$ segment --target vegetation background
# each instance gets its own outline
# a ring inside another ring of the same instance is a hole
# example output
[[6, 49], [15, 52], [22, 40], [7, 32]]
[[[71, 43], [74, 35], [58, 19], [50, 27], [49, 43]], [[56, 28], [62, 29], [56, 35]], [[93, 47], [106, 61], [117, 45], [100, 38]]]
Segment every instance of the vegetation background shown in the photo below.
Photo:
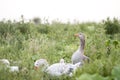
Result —
[[50, 80], [51, 77], [48, 76], [44, 73], [39, 70], [40, 71], [35, 71], [33, 65], [35, 60], [42, 58], [43, 58], [47, 59], [50, 64], [52, 64], [58, 62], [62, 58], [64, 58], [66, 62], [71, 62], [71, 56], [73, 52], [77, 50], [79, 45], [79, 39], [74, 37], [73, 35], [80, 32], [84, 33], [86, 37], [85, 51], [85, 55], [89, 56], [91, 60], [90, 63], [86, 63], [82, 68], [78, 69], [74, 76], [69, 78], [70, 77], [63, 76], [59, 78], [54, 78], [51, 80], [120, 80], [120, 28], [120, 22], [117, 18], [111, 19], [108, 18], [99, 23], [91, 22], [85, 22], [81, 23], [77, 22], [73, 23], [73, 24], [69, 22], [67, 23], [63, 23], [59, 21], [53, 21], [52, 23], [48, 23], [48, 22], [47, 18], [43, 24], [39, 18], [36, 18], [32, 20], [34, 21], [25, 22], [22, 15], [21, 20], [22, 18], [22, 20], [18, 22], [16, 21], [12, 21], [8, 20], [4, 21], [0, 21], [0, 59], [6, 58], [10, 61], [11, 65], [15, 65], [20, 67], [20, 71], [11, 73], [1, 63], [0, 66], [0, 80]]

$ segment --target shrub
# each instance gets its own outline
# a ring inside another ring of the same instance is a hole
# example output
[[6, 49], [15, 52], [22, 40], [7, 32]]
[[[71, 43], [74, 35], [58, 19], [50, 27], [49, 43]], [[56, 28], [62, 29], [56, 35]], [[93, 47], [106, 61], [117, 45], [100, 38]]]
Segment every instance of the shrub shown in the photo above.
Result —
[[38, 27], [37, 28], [38, 32], [45, 34], [47, 34], [49, 32], [50, 28], [47, 24], [44, 24]]
[[103, 21], [103, 22], [105, 29], [105, 33], [108, 34], [113, 35], [120, 32], [120, 24], [119, 20], [115, 18], [112, 20], [111, 21], [108, 17], [106, 21]]
[[6, 22], [6, 23], [1, 21], [0, 24], [0, 36], [2, 36], [6, 37], [6, 36], [8, 33], [13, 34], [15, 30], [15, 27], [14, 29], [13, 25], [10, 21]]
[[30, 27], [29, 23], [16, 23], [16, 26], [13, 27], [16, 27], [17, 31], [18, 30], [23, 34], [30, 33]]

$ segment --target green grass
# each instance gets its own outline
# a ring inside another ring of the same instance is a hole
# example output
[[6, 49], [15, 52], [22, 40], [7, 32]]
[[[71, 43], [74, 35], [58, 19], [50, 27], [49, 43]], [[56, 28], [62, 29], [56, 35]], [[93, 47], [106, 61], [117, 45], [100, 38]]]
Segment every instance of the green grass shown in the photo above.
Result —
[[[115, 41], [110, 39], [110, 43], [106, 42], [109, 38], [105, 33], [104, 26], [100, 23], [89, 23], [91, 22], [85, 23], [79, 23], [75, 24], [65, 23], [55, 22], [51, 24], [42, 24], [36, 25], [32, 23], [28, 22], [27, 23], [15, 22], [6, 22], [0, 21], [0, 59], [6, 58], [6, 59], [10, 60], [11, 64], [12, 65], [16, 65], [20, 66], [20, 72], [12, 73], [7, 70], [3, 67], [0, 67], [0, 80], [46, 80], [50, 80], [50, 76], [40, 71], [35, 71], [33, 68], [34, 61], [40, 58], [44, 58], [47, 59], [50, 64], [52, 64], [59, 61], [62, 57], [63, 58], [67, 61], [65, 62], [71, 62], [71, 57], [74, 51], [78, 49], [79, 43], [79, 39], [74, 37], [75, 32], [76, 33], [82, 32], [85, 34], [86, 38], [85, 51], [85, 55], [89, 56], [91, 60], [89, 64], [87, 63], [81, 68], [77, 70], [73, 77], [69, 77], [63, 76], [59, 78], [52, 78], [52, 80], [118, 80], [120, 79], [118, 75], [119, 74], [120, 76], [120, 57], [119, 59], [120, 53], [120, 44], [119, 42], [120, 38], [118, 37], [120, 34], [116, 34], [115, 38], [118, 43], [115, 47], [114, 43], [112, 43]], [[19, 62], [21, 63], [14, 63], [14, 61]]]

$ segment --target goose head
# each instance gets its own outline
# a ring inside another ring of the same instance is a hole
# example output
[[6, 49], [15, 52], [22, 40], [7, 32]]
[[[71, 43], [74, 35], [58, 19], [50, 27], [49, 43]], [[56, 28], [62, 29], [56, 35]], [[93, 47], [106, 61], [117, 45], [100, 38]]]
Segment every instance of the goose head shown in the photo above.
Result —
[[10, 63], [9, 60], [5, 59], [0, 59], [0, 62], [8, 67], [9, 65], [10, 67]]
[[78, 33], [73, 35], [80, 38], [80, 40], [85, 40], [85, 35], [82, 33]]
[[60, 63], [65, 63], [65, 60], [64, 59], [60, 59]]
[[10, 66], [10, 63], [8, 59], [0, 59], [0, 62], [6, 66], [9, 70], [11, 72], [16, 72], [17, 71], [18, 72], [19, 71], [19, 67], [17, 66]]
[[40, 60], [36, 60], [34, 64], [34, 69], [36, 70], [40, 68], [38, 67], [44, 67], [48, 66], [48, 63], [46, 59], [38, 59]]

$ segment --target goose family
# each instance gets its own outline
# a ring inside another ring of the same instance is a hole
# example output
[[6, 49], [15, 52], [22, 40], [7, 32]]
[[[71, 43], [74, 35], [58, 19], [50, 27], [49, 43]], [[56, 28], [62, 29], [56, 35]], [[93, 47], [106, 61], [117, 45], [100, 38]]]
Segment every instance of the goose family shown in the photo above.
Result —
[[6, 67], [7, 68], [8, 68], [10, 72], [18, 72], [19, 71], [19, 67], [17, 66], [10, 66], [10, 63], [8, 59], [0, 59], [0, 63], [5, 65]]
[[72, 63], [67, 63], [63, 60], [65, 59], [61, 59], [59, 63], [55, 63], [49, 66], [49, 65], [46, 59], [42, 59], [36, 60], [34, 64], [35, 68], [36, 69], [37, 69], [42, 66], [43, 66], [45, 67], [41, 70], [44, 71], [53, 76], [60, 76], [64, 74], [69, 75], [67, 76], [72, 76], [73, 74], [77, 69], [78, 68], [82, 66], [84, 62], [84, 60], [88, 60], [88, 63], [90, 59], [88, 59], [90, 58], [84, 55], [85, 40], [85, 35], [83, 33], [79, 33], [74, 35], [77, 37], [79, 37], [80, 41], [80, 48], [76, 51], [74, 52], [71, 58]]
[[37, 69], [42, 66], [43, 66], [43, 69], [45, 70], [41, 70], [47, 73], [52, 76], [60, 76], [66, 74], [64, 75], [72, 76], [72, 73], [82, 64], [80, 62], [76, 64], [66, 63], [65, 64], [64, 59], [61, 59], [59, 63], [55, 63], [49, 66], [49, 65], [46, 59], [38, 59], [40, 60], [36, 60], [34, 64], [35, 68], [36, 69]]
[[[72, 63], [66, 63], [64, 59], [59, 59], [61, 60], [57, 63], [56, 63], [49, 65], [47, 60], [45, 59], [39, 59], [34, 62], [34, 67], [36, 71], [37, 69], [38, 71], [39, 67], [43, 67], [39, 69], [43, 70], [42, 71], [47, 73], [51, 75], [52, 76], [58, 76], [65, 75], [72, 76], [75, 71], [80, 67], [81, 67], [84, 61], [84, 60], [88, 60], [89, 62], [89, 57], [85, 56], [84, 53], [85, 41], [85, 37], [83, 33], [79, 33], [74, 35], [77, 37], [79, 37], [80, 41], [80, 48], [75, 52], [73, 54], [71, 58]], [[19, 67], [17, 66], [10, 66], [10, 64], [9, 60], [5, 59], [0, 59], [0, 63], [1, 63], [5, 64], [8, 69], [12, 72], [19, 71]]]
[[82, 62], [83, 64], [84, 60], [88, 60], [88, 63], [90, 59], [88, 59], [90, 58], [84, 55], [85, 39], [85, 35], [83, 33], [79, 33], [74, 35], [77, 37], [79, 37], [80, 41], [80, 48], [78, 50], [73, 53], [71, 60], [73, 64], [75, 64], [79, 62]]

